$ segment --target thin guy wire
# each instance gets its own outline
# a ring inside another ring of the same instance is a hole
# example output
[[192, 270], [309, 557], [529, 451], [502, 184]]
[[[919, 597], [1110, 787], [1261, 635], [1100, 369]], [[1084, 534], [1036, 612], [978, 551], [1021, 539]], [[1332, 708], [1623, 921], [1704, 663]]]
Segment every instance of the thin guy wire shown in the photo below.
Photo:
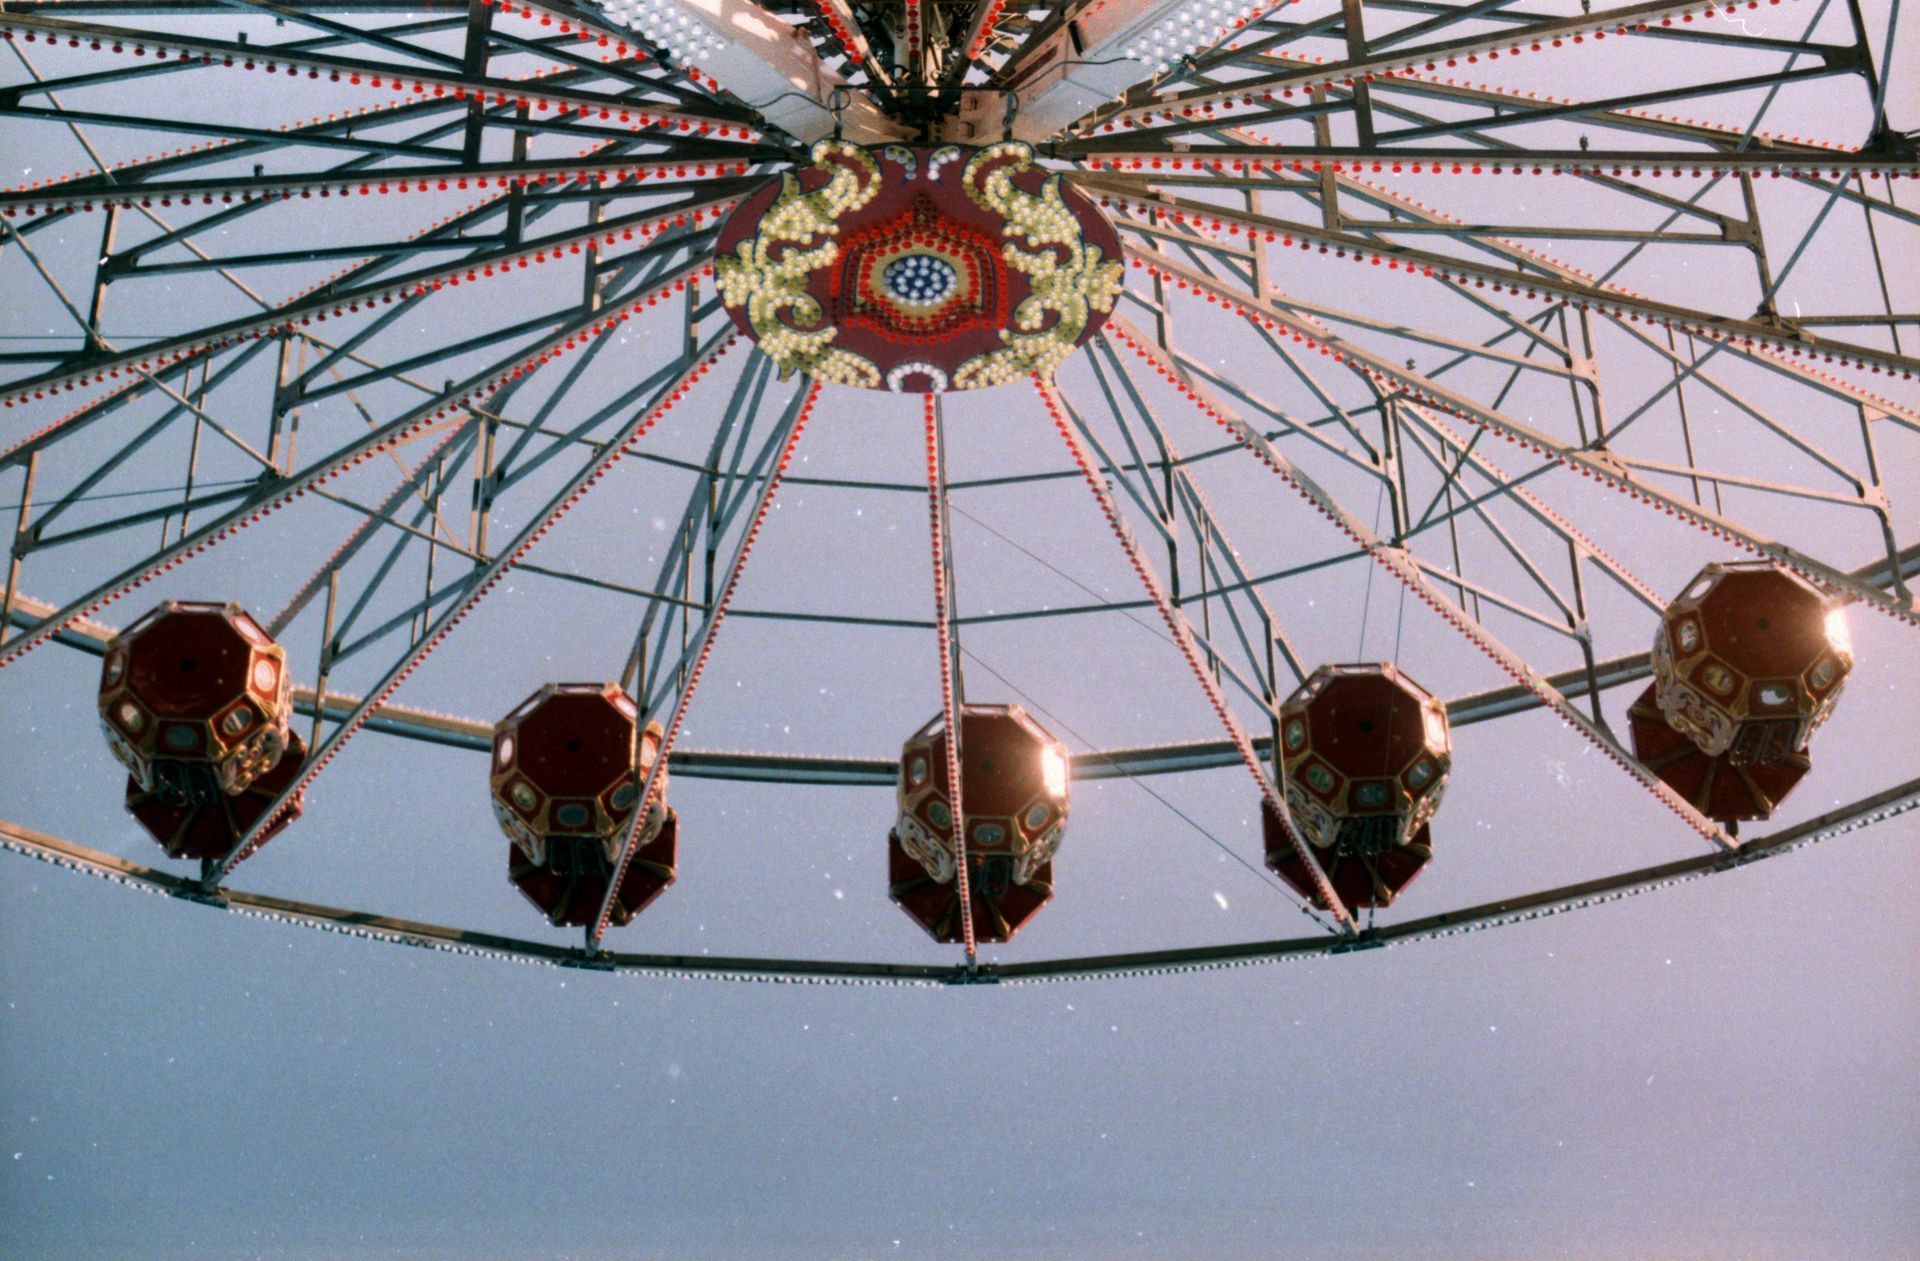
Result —
[[1200, 823], [1160, 794], [1151, 786], [1106, 752], [1097, 748], [1071, 725], [972, 651], [963, 647], [962, 654], [985, 670], [1034, 709], [1080, 744], [1088, 753], [1101, 759], [1252, 874], [1262, 883], [1327, 933], [1338, 936], [1338, 929], [1326, 923], [1312, 907], [1294, 898], [1288, 889], [1271, 879], [1265, 871], [1250, 862]]

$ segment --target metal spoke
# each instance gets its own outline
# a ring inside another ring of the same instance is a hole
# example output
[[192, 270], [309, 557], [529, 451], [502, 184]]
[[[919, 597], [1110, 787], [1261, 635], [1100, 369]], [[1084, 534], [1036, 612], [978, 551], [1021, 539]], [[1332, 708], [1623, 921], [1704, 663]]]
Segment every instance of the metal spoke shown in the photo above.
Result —
[[[96, 613], [244, 530], [262, 547], [312, 544], [257, 611], [274, 637], [301, 642], [293, 709], [312, 724], [312, 758], [222, 859], [186, 879], [1, 823], [0, 845], [153, 890], [384, 940], [578, 966], [733, 977], [929, 984], [1175, 971], [1346, 950], [1497, 924], [1725, 870], [1914, 806], [1912, 783], [1742, 846], [1633, 757], [1606, 719], [1651, 673], [1646, 633], [1671, 596], [1672, 545], [1766, 557], [1842, 599], [1920, 625], [1912, 456], [1920, 439], [1917, 141], [1887, 118], [1903, 6], [1811, 3], [1765, 23], [1682, 0], [1552, 7], [1507, 0], [1338, 0], [1259, 11], [1164, 56], [1128, 42], [1183, 14], [1175, 0], [1072, 0], [1033, 8], [979, 1], [717, 0], [663, 26], [591, 0], [341, 0], [318, 7], [271, 0], [17, 0], [0, 13], [0, 130], [34, 158], [31, 182], [0, 189], [0, 272], [19, 311], [0, 346], [0, 472], [11, 530], [0, 612], [0, 667], [48, 641], [98, 655], [113, 632]], [[1129, 269], [1117, 311], [1040, 392], [1067, 453], [952, 478], [943, 443], [970, 430], [925, 398], [926, 469], [789, 465], [821, 387], [784, 387], [757, 353], [653, 444], [635, 442], [706, 373], [732, 327], [708, 275], [724, 217], [828, 136], [871, 146], [983, 145], [1016, 136], [1119, 231]], [[618, 609], [609, 671], [666, 731], [595, 920], [572, 947], [501, 938], [220, 888], [356, 732], [486, 751], [491, 724], [397, 703], [398, 689], [510, 569], [539, 590]], [[665, 776], [877, 789], [895, 783], [896, 759], [676, 743], [723, 620], [784, 634], [911, 637], [939, 648], [964, 966], [623, 954], [604, 950], [611, 910]], [[1079, 752], [1077, 780], [1249, 769], [1345, 931], [1338, 936], [982, 963], [974, 929], [960, 783], [965, 660], [1027, 696], [959, 638], [1134, 629], [1174, 643], [1227, 731]], [[1441, 617], [1443, 653], [1490, 658], [1513, 682], [1448, 699], [1455, 726], [1550, 709], [1708, 842], [1708, 854], [1361, 930], [1289, 823], [1272, 730], [1282, 699], [1315, 668], [1316, 617], [1277, 614], [1379, 566]], [[936, 601], [920, 608], [891, 587], [871, 607], [821, 591], [738, 603], [742, 569], [781, 487], [894, 511], [926, 503]], [[1084, 480], [1143, 586], [1112, 599], [1077, 557], [1004, 526], [1007, 507]], [[624, 554], [532, 545], [618, 461], [644, 473], [653, 533]], [[1046, 590], [956, 607], [952, 515], [992, 533]], [[1270, 498], [1247, 484], [1264, 467], [1304, 496]], [[1589, 482], [1625, 499], [1597, 509]]]

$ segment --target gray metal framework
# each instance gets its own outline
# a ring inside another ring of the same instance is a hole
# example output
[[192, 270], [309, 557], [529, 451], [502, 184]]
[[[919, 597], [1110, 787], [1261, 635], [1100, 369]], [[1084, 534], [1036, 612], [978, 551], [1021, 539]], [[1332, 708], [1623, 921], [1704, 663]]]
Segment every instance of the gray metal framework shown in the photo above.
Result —
[[[1623, 510], [1692, 523], [1706, 541], [1776, 559], [1872, 611], [1918, 625], [1920, 364], [1920, 152], [1886, 115], [1897, 2], [1876, 22], [1854, 1], [1804, 0], [1768, 12], [1792, 37], [1694, 18], [1698, 5], [1351, 0], [1283, 6], [1039, 146], [1120, 228], [1134, 269], [1115, 319], [1060, 375], [1062, 396], [1211, 670], [1267, 758], [1277, 705], [1311, 668], [1284, 621], [1283, 587], [1376, 564], [1515, 680], [1450, 702], [1456, 724], [1548, 705], [1660, 796], [1609, 726], [1603, 694], [1646, 675], [1645, 654], [1606, 655], [1595, 631], [1596, 581], [1644, 615], [1665, 597], [1552, 489], [1577, 479], [1621, 493]], [[0, 483], [13, 521], [0, 613], [0, 667], [50, 640], [96, 652], [110, 631], [92, 615], [163, 571], [305, 499], [332, 504], [340, 535], [272, 620], [275, 633], [318, 620], [298, 699], [317, 752], [302, 785], [360, 730], [484, 749], [486, 725], [400, 706], [394, 691], [510, 570], [620, 601], [634, 629], [623, 678], [649, 713], [676, 713], [720, 617], [933, 634], [933, 619], [725, 605], [726, 567], [765, 504], [801, 394], [733, 335], [704, 272], [725, 209], [803, 152], [746, 103], [584, 3], [15, 0], [0, 7], [0, 141], [9, 152], [78, 151], [83, 169], [0, 192], [0, 268], [19, 314], [0, 353]], [[914, 3], [926, 33], [916, 61], [899, 55], [904, 5], [788, 0], [766, 6], [895, 119], [933, 128], [969, 94], [1017, 96], [1031, 57], [1086, 4]], [[543, 561], [533, 545], [621, 461], [673, 472], [686, 491], [646, 585]], [[1275, 505], [1303, 496], [1339, 537], [1273, 567], [1239, 545], [1206, 487], [1249, 459], [1277, 475]], [[788, 783], [891, 784], [892, 760], [675, 749], [674, 774]], [[1483, 60], [1594, 56], [1627, 45], [1649, 69], [1574, 99], [1455, 78]], [[169, 891], [335, 924], [346, 914], [220, 891], [257, 836], [189, 883], [9, 827], [10, 844]], [[1075, 775], [1135, 777], [1235, 763], [1230, 740], [1080, 751]], [[1081, 604], [956, 613], [951, 628], [1145, 612], [1154, 601], [1089, 592]], [[716, 418], [702, 459], [667, 455], [643, 438], [661, 415], [704, 391]], [[1684, 874], [1705, 874], [1787, 846], [1738, 840], [1680, 803], [1674, 809], [1711, 844]], [[606, 402], [576, 402], [626, 330], [645, 326], [644, 361]], [[969, 495], [1077, 480], [1063, 464], [943, 486], [945, 511], [965, 516]], [[785, 484], [861, 496], [927, 495], [926, 484], [794, 471]], [[1040, 965], [1034, 976], [1136, 970], [1158, 955]], [[1381, 930], [1375, 942], [1508, 913], [1478, 908]], [[1339, 265], [1355, 271], [1351, 302], [1294, 278]], [[805, 974], [794, 961], [732, 961], [696, 970]], [[416, 944], [466, 939], [426, 925], [381, 928]], [[1216, 957], [1296, 954], [1286, 942]], [[1817, 118], [1847, 134], [1794, 136]], [[1665, 866], [1607, 889], [1666, 881]], [[869, 980], [912, 972], [847, 964]], [[213, 94], [259, 108], [201, 108]]]

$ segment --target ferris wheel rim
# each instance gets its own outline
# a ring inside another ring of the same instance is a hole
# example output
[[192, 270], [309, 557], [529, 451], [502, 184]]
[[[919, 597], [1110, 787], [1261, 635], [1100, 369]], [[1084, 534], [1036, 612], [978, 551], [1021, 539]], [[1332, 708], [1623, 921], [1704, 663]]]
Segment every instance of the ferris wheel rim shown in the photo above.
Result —
[[[1309, 348], [1344, 359], [1351, 369], [1360, 362], [1358, 343], [1328, 329], [1338, 317], [1287, 300], [1287, 294], [1254, 291], [1250, 296], [1224, 271], [1204, 259], [1228, 259], [1234, 252], [1209, 236], [1225, 229], [1230, 239], [1243, 235], [1249, 243], [1260, 230], [1270, 245], [1276, 240], [1276, 227], [1291, 227], [1300, 237], [1300, 250], [1315, 248], [1323, 255], [1331, 248], [1344, 259], [1350, 250], [1353, 261], [1398, 268], [1404, 266], [1411, 272], [1417, 264], [1437, 285], [1485, 287], [1490, 281], [1496, 294], [1504, 287], [1516, 296], [1578, 310], [1584, 318], [1590, 310], [1627, 328], [1626, 321], [1663, 321], [1670, 341], [1677, 327], [1690, 341], [1697, 337], [1710, 346], [1708, 357], [1721, 351], [1793, 377], [1809, 388], [1857, 402], [1864, 412], [1871, 407], [1920, 431], [1920, 411], [1874, 392], [1870, 383], [1812, 370], [1799, 361], [1811, 344], [1816, 358], [1821, 349], [1806, 337], [1804, 328], [1785, 331], [1753, 321], [1730, 320], [1710, 313], [1673, 307], [1614, 287], [1586, 283], [1555, 267], [1552, 258], [1529, 249], [1505, 256], [1507, 263], [1524, 256], [1536, 261], [1508, 268], [1477, 266], [1473, 261], [1382, 243], [1381, 234], [1336, 233], [1332, 228], [1317, 235], [1310, 226], [1238, 214], [1230, 208], [1181, 198], [1177, 191], [1190, 191], [1204, 182], [1231, 186], [1236, 174], [1243, 182], [1265, 167], [1274, 173], [1311, 176], [1361, 186], [1382, 173], [1383, 162], [1398, 174], [1403, 163], [1418, 173], [1423, 162], [1434, 174], [1568, 176], [1604, 184], [1648, 169], [1655, 175], [1686, 175], [1718, 182], [1731, 172], [1766, 170], [1825, 190], [1832, 189], [1828, 204], [1855, 199], [1845, 179], [1861, 175], [1859, 199], [1867, 199], [1864, 174], [1880, 173], [1888, 176], [1888, 205], [1894, 205], [1891, 194], [1891, 174], [1920, 176], [1920, 161], [1896, 148], [1865, 149], [1850, 154], [1806, 143], [1776, 145], [1769, 152], [1752, 151], [1743, 147], [1754, 128], [1733, 145], [1729, 135], [1690, 135], [1709, 150], [1651, 156], [1634, 150], [1527, 151], [1518, 157], [1497, 149], [1436, 150], [1403, 147], [1392, 150], [1324, 144], [1287, 149], [1284, 161], [1276, 157], [1278, 151], [1238, 127], [1232, 97], [1247, 95], [1249, 89], [1236, 87], [1210, 93], [1173, 92], [1162, 101], [1135, 102], [1113, 111], [1097, 112], [1081, 134], [1039, 145], [1039, 153], [1063, 163], [1079, 163], [1070, 169], [1072, 181], [1090, 195], [1099, 194], [1115, 207], [1115, 224], [1133, 240], [1132, 261], [1146, 264], [1157, 291], [1162, 284], [1205, 297], [1206, 300], [1236, 313], [1257, 328], [1263, 320], [1268, 331], [1291, 332], [1296, 343], [1304, 336]], [[593, 74], [592, 65], [573, 59], [573, 68], [551, 82], [512, 87], [482, 75], [479, 78], [444, 73], [435, 67], [407, 66], [402, 76], [386, 71], [396, 87], [416, 92], [478, 92], [483, 113], [490, 92], [501, 106], [516, 98], [524, 112], [530, 99], [535, 108], [557, 110], [564, 120], [570, 110], [589, 118], [591, 110], [608, 117], [607, 110], [632, 110], [635, 133], [668, 145], [682, 157], [649, 161], [622, 156], [616, 145], [611, 155], [504, 167], [471, 164], [437, 170], [432, 167], [403, 170], [392, 178], [393, 191], [407, 192], [409, 180], [425, 192], [431, 183], [446, 188], [446, 179], [495, 180], [500, 188], [542, 188], [557, 176], [564, 189], [567, 180], [579, 178], [590, 191], [603, 191], [607, 177], [644, 188], [644, 180], [658, 176], [666, 185], [687, 177], [688, 167], [706, 180], [711, 166], [714, 180], [727, 179], [742, 186], [783, 171], [800, 156], [757, 112], [728, 101], [710, 76], [704, 85], [696, 68], [678, 71], [693, 88], [681, 84], [672, 104], [623, 105], [618, 98], [573, 86], [567, 78]], [[1920, 625], [1903, 578], [1914, 569], [1912, 546], [1900, 551], [1890, 529], [1887, 534], [1888, 559], [1851, 573], [1745, 529], [1701, 506], [1697, 487], [1690, 507], [1681, 496], [1658, 491], [1643, 470], [1623, 464], [1608, 451], [1604, 460], [1573, 446], [1558, 446], [1539, 431], [1529, 430], [1499, 414], [1498, 404], [1490, 409], [1437, 385], [1427, 374], [1398, 372], [1396, 366], [1375, 357], [1357, 375], [1405, 390], [1405, 408], [1431, 411], [1422, 423], [1443, 455], [1458, 450], [1461, 467], [1472, 457], [1473, 445], [1455, 436], [1451, 445], [1439, 435], [1451, 419], [1463, 420], [1475, 434], [1493, 433], [1523, 448], [1542, 452], [1637, 499], [1665, 507], [1668, 515], [1680, 515], [1710, 536], [1745, 546], [1842, 591], [1897, 619]], [[107, 205], [150, 206], [156, 199], [165, 207], [171, 199], [201, 198], [204, 205], [218, 197], [221, 205], [237, 205], [246, 213], [294, 198], [324, 197], [337, 191], [342, 196], [380, 195], [390, 191], [380, 174], [304, 176], [290, 183], [286, 177], [262, 178], [256, 169], [255, 183], [222, 179], [129, 185], [131, 191], [114, 190], [112, 177], [80, 181], [76, 187], [37, 187], [0, 193], [7, 243], [18, 244], [45, 275], [45, 269], [27, 244], [27, 234], [65, 215], [96, 210]], [[143, 382], [177, 396], [162, 380], [184, 363], [178, 375], [183, 390], [195, 359], [202, 357], [202, 381], [206, 379], [206, 363], [235, 346], [265, 340], [294, 340], [307, 335], [297, 329], [294, 318], [304, 327], [306, 312], [325, 318], [332, 292], [311, 299], [305, 307], [271, 309], [241, 329], [198, 330], [199, 345], [153, 349], [145, 343], [115, 357], [100, 346], [91, 357], [80, 355], [78, 364], [63, 380], [56, 373], [0, 387], [9, 405], [51, 392], [71, 392], [76, 381], [103, 381], [127, 368], [136, 394], [146, 391]], [[1208, 380], [1169, 343], [1164, 322], [1157, 339], [1116, 319], [1110, 333], [1101, 333], [1098, 349], [1115, 358], [1115, 371], [1124, 375], [1128, 370], [1114, 350], [1115, 345], [1134, 351], [1148, 366], [1194, 401], [1200, 410], [1220, 423], [1231, 440], [1215, 449], [1163, 460], [1153, 466], [1169, 473], [1177, 467], [1182, 478], [1191, 465], [1230, 453], [1235, 445], [1256, 447], [1256, 454], [1311, 500], [1316, 497], [1310, 479], [1303, 484], [1273, 444], [1281, 434], [1250, 433], [1252, 425], [1236, 412], [1220, 380]], [[1478, 633], [1460, 625], [1518, 681], [1514, 687], [1559, 711], [1590, 738], [1621, 762], [1619, 744], [1601, 727], [1593, 728], [1566, 704], [1582, 691], [1566, 685], [1584, 682], [1588, 693], [1637, 677], [1632, 657], [1596, 663], [1556, 676], [1543, 674], [1532, 666], [1528, 655], [1507, 650], [1483, 628]], [[698, 274], [702, 258], [711, 261], [710, 229], [698, 226], [706, 211], [717, 220], [724, 197], [710, 196], [664, 208], [658, 218], [680, 220], [677, 226], [667, 228], [658, 236], [667, 249], [659, 257], [678, 258], [682, 250], [688, 261], [678, 271], [657, 272], [650, 279], [657, 293]], [[1413, 64], [1399, 70], [1400, 53], [1383, 54], [1378, 67], [1363, 59], [1320, 68], [1290, 62], [1269, 74], [1270, 80], [1253, 86], [1282, 91], [1355, 92], [1354, 75], [1370, 80], [1376, 70], [1418, 79], [1421, 73]], [[1343, 527], [1350, 541], [1327, 561], [1315, 565], [1338, 564], [1350, 559], [1373, 558], [1444, 614], [1445, 596], [1437, 593], [1431, 576], [1397, 554], [1405, 542], [1397, 538], [1390, 543], [1363, 529], [1350, 513]], [[1824, 339], [1826, 362], [1911, 380], [1919, 359], [1839, 339]], [[10, 641], [0, 642], [0, 666], [49, 637], [72, 641], [69, 631], [99, 602], [90, 596], [46, 616]], [[330, 71], [337, 80], [343, 73], [368, 73], [368, 66], [336, 54], [303, 47], [279, 55], [280, 69], [291, 77], [298, 70], [312, 77]], [[398, 420], [385, 431], [389, 437], [360, 445], [357, 458], [393, 451], [401, 443], [444, 430], [424, 407], [410, 415], [402, 428]], [[209, 40], [176, 34], [149, 38], [158, 56], [200, 57], [199, 65], [223, 55], [232, 67], [236, 49]], [[337, 727], [326, 751], [370, 721], [412, 667], [396, 668], [397, 677], [378, 695], [348, 698], [348, 721]], [[32, 463], [42, 449], [51, 449], [62, 438], [57, 421], [52, 432], [35, 435], [0, 453], [0, 470]], [[250, 498], [229, 519], [245, 524], [286, 503], [306, 486], [282, 496], [282, 486], [268, 488], [273, 493]], [[1190, 109], [1196, 103], [1209, 108], [1217, 102], [1229, 108], [1229, 118], [1177, 118], [1172, 112], [1153, 127], [1153, 110], [1163, 102]], [[11, 42], [17, 31], [81, 30], [73, 25], [43, 18], [8, 14], [4, 26]], [[583, 5], [520, 5], [525, 15], [571, 15], [575, 22], [594, 18], [595, 11]], [[21, 609], [36, 603], [26, 601], [12, 577], [7, 586], [7, 617], [0, 619], [0, 641], [18, 620]], [[1086, 754], [1116, 765], [1152, 755], [1153, 745]], [[1644, 4], [1630, 7], [1634, 18], [1660, 19], [1663, 15], [1678, 15], [1689, 9], [1687, 4]], [[1456, 699], [1461, 703], [1490, 706], [1489, 717], [1515, 711], [1499, 707], [1504, 694], [1513, 693], [1515, 688]], [[706, 756], [708, 773], [728, 774], [726, 759], [737, 755], [695, 752], [676, 763], [683, 768]], [[1600, 24], [1569, 18], [1562, 23], [1569, 32], [1586, 24], [1601, 36], [1611, 33], [1612, 12], [1596, 15]], [[722, 139], [728, 139], [727, 128], [738, 128], [742, 133], [740, 145], [674, 135], [677, 127], [681, 133], [697, 129], [703, 138], [718, 128]], [[175, 552], [193, 553], [234, 531], [226, 524], [225, 533], [211, 532], [188, 550], [182, 511], [182, 538]], [[699, 355], [690, 352], [678, 362], [683, 375], [711, 362], [712, 342]], [[319, 704], [310, 702], [317, 730], [320, 717], [332, 711], [336, 694], [325, 690], [325, 674]], [[1578, 533], [1577, 524], [1560, 520], [1568, 539], [1603, 557], [1606, 553]], [[1021, 473], [1020, 480], [1071, 478], [1088, 468]], [[1131, 470], [1145, 474], [1146, 461], [1136, 465], [1107, 460], [1106, 470], [1119, 481]], [[1193, 763], [1193, 754], [1176, 770], [1228, 764], [1234, 759], [1209, 746], [1214, 762]], [[573, 349], [580, 327], [565, 328], [564, 342], [556, 335], [552, 342], [556, 354]], [[1283, 575], [1246, 580], [1238, 586], [1260, 604], [1259, 586]], [[1109, 602], [1081, 610], [1040, 610], [1049, 618], [1120, 607]], [[1693, 813], [1695, 830], [1725, 846], [1725, 839]], [[1475, 48], [1483, 45], [1497, 54], [1507, 44], [1503, 35], [1481, 38]], [[423, 296], [430, 282], [436, 293], [445, 277], [408, 280]], [[1329, 497], [1320, 498], [1319, 506], [1325, 515], [1337, 518], [1341, 505]], [[858, 773], [875, 777], [884, 763], [878, 759], [857, 760], [864, 763]], [[146, 581], [144, 574], [105, 597], [110, 601]], [[1234, 677], [1242, 693], [1258, 702], [1259, 692], [1248, 681]], [[219, 874], [250, 850], [243, 844], [222, 864]], [[972, 621], [1011, 620], [1024, 612], [976, 617]], [[1165, 600], [1134, 602], [1128, 608], [1160, 607], [1166, 613]], [[913, 628], [946, 631], [945, 617]], [[1610, 116], [1606, 124], [1616, 129], [1639, 124]], [[1139, 174], [1143, 162], [1167, 178], [1159, 179]], [[668, 396], [667, 407], [690, 384], [685, 379]], [[183, 160], [167, 157], [156, 162], [163, 169], [181, 165]], [[273, 73], [275, 53], [256, 54]], [[1472, 39], [1449, 50], [1470, 56]], [[1269, 679], [1265, 707], [1270, 711], [1276, 698]], [[594, 336], [612, 325], [605, 318], [593, 324]], [[546, 526], [529, 527], [528, 538], [537, 541]], [[1459, 604], [1467, 604], [1468, 587], [1457, 585]], [[29, 216], [17, 229], [12, 221], [16, 212]], [[762, 480], [770, 495], [776, 475], [768, 475]], [[718, 624], [710, 605], [707, 634]], [[1645, 775], [1639, 778], [1659, 796], [1658, 786]], [[1175, 640], [1182, 640], [1181, 627], [1169, 621]], [[1074, 439], [1063, 420], [1061, 430], [1071, 447]], [[734, 610], [735, 617], [755, 616], [756, 610]], [[395, 289], [389, 281], [385, 302], [393, 303]], [[613, 457], [626, 453], [627, 441], [618, 443]], [[473, 585], [480, 595], [493, 579]], [[497, 4], [507, 14], [515, 12], [515, 5]], [[457, 263], [451, 271], [452, 283], [459, 284]], [[759, 616], [784, 616], [777, 611], [758, 611]], [[1380, 196], [1393, 198], [1392, 190], [1380, 187]], [[660, 81], [647, 79], [647, 88], [660, 88]], [[1022, 50], [1030, 45], [1034, 32], [1028, 31]], [[676, 707], [685, 703], [687, 692], [678, 695]], [[963, 482], [942, 489], [969, 489]], [[680, 168], [677, 177], [660, 168]], [[887, 490], [917, 490], [904, 484]], [[1235, 591], [1217, 588], [1223, 599]], [[955, 626], [970, 624], [970, 619], [955, 619]], [[27, 519], [24, 498], [21, 506], [21, 521]], [[1296, 676], [1302, 672], [1287, 653]], [[1868, 580], [1884, 572], [1887, 581]], [[1507, 491], [1520, 500], [1527, 492]], [[240, 514], [252, 510], [253, 516], [240, 521]], [[1482, 141], [1470, 128], [1461, 132]], [[1884, 99], [1884, 84], [1881, 87], [1876, 106]], [[280, 142], [265, 141], [270, 152]], [[314, 775], [327, 758], [317, 759]], [[848, 765], [857, 759], [833, 759]], [[1253, 107], [1253, 96], [1247, 96], [1246, 107]], [[1812, 240], [1811, 228], [1801, 246]], [[476, 263], [468, 263], [468, 280]], [[1206, 143], [1194, 144], [1192, 138], [1204, 138]], [[731, 191], [733, 184], [715, 185]], [[1871, 56], [1868, 58], [1868, 77], [1871, 78]], [[1645, 603], [1650, 591], [1640, 592]]]
[[0, 849], [128, 888], [263, 919], [369, 940], [509, 962], [681, 979], [763, 983], [938, 986], [978, 984], [1027, 984], [1194, 973], [1358, 953], [1521, 924], [1729, 872], [1920, 809], [1920, 779], [1913, 779], [1747, 843], [1738, 855], [1702, 854], [1564, 886], [1430, 914], [1382, 927], [1370, 926], [1353, 936], [1329, 934], [1111, 954], [941, 965], [925, 963], [594, 951], [221, 888], [208, 893], [199, 882], [0, 819]]

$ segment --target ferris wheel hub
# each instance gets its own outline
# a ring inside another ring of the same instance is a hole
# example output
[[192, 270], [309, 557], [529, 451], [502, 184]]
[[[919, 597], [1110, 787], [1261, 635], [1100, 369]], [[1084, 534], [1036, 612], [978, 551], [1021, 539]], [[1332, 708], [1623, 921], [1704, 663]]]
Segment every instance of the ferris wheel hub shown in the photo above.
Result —
[[717, 264], [721, 294], [734, 320], [786, 373], [797, 371], [831, 383], [915, 393], [981, 388], [1053, 369], [1099, 329], [1121, 289], [1120, 245], [1116, 232], [1092, 204], [1037, 164], [1031, 147], [1014, 141], [976, 149], [958, 146], [865, 148], [838, 140], [815, 144], [810, 162], [746, 199], [721, 230]]

